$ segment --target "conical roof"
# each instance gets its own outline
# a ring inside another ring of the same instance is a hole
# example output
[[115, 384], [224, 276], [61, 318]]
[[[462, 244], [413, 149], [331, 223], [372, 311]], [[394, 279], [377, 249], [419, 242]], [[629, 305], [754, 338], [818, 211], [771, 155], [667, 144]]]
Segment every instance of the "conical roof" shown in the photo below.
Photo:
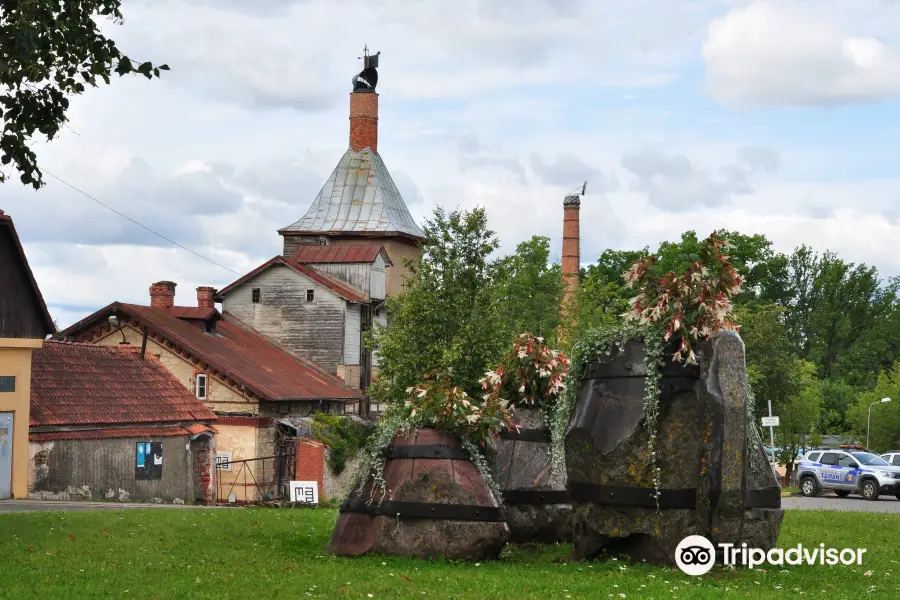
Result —
[[380, 156], [367, 147], [356, 153], [351, 147], [344, 155], [304, 216], [293, 224], [280, 230], [280, 234], [309, 234], [336, 235], [345, 234], [372, 235], [400, 235], [422, 240], [426, 235], [415, 222]]

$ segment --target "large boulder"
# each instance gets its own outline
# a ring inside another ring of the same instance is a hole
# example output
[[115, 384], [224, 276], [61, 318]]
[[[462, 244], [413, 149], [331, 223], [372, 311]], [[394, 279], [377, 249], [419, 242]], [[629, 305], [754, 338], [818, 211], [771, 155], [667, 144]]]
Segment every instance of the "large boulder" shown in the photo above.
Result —
[[645, 424], [644, 387], [646, 375], [644, 344], [633, 340], [620, 352], [614, 349], [608, 361], [593, 363], [586, 372], [566, 437], [566, 456], [568, 484], [573, 504], [574, 549], [577, 557], [588, 558], [605, 551], [622, 551], [641, 561], [673, 564], [676, 545], [688, 535], [702, 535], [714, 542], [743, 543], [766, 549], [775, 545], [781, 520], [780, 492], [761, 446], [748, 439], [746, 374], [743, 343], [735, 332], [721, 332], [699, 348], [699, 365], [683, 365], [667, 360], [663, 369], [655, 454], [659, 472], [660, 498], [655, 498], [650, 451], [650, 434]]
[[498, 439], [492, 439], [488, 445], [487, 457], [492, 467], [494, 479], [501, 489], [510, 530], [510, 541], [516, 543], [539, 542], [550, 543], [571, 540], [571, 525], [569, 521], [571, 509], [566, 488], [566, 478], [564, 469], [553, 469], [550, 448], [550, 431], [540, 410], [533, 408], [516, 408], [513, 412], [513, 422], [519, 426], [519, 430], [503, 430]]
[[454, 436], [434, 429], [418, 429], [406, 437], [397, 435], [389, 448], [383, 476], [386, 483], [385, 493], [374, 491], [374, 480], [367, 480], [360, 490], [343, 503], [328, 549], [338, 555], [357, 555], [371, 553], [426, 558], [444, 557], [455, 560], [486, 560], [498, 557], [510, 536], [503, 511], [484, 479]]

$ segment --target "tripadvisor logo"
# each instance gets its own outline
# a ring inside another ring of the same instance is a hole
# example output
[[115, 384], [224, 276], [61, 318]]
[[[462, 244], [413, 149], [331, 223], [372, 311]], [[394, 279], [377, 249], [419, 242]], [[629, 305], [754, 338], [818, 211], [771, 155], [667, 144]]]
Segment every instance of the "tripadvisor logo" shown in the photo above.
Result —
[[[767, 551], [759, 548], [749, 548], [745, 542], [738, 546], [731, 543], [721, 543], [717, 545], [724, 565], [732, 567], [742, 565], [752, 569], [761, 565], [781, 566], [788, 565], [795, 566], [804, 565], [862, 565], [863, 556], [868, 550], [864, 548], [845, 548], [840, 550], [833, 548], [825, 548], [824, 543], [816, 547], [805, 547], [801, 544], [791, 548], [774, 548]], [[712, 569], [716, 558], [716, 548], [705, 536], [693, 535], [683, 539], [676, 548], [674, 557], [677, 566], [686, 574], [696, 576], [705, 574]]]

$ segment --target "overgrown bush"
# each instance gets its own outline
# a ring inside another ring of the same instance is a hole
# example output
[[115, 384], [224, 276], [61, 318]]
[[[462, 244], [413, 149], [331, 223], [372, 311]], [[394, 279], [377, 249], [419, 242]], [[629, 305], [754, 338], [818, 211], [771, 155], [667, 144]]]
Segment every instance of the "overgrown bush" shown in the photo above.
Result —
[[372, 432], [372, 428], [367, 426], [359, 421], [343, 416], [317, 413], [312, 416], [310, 426], [314, 439], [330, 448], [326, 461], [332, 472], [336, 475], [342, 473], [348, 463], [365, 444]]

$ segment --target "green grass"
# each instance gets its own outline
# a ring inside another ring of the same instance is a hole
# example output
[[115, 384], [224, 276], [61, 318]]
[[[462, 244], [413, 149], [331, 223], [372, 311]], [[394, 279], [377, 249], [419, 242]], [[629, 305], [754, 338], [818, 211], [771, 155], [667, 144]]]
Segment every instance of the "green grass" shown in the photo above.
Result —
[[829, 600], [867, 598], [900, 598], [900, 516], [888, 514], [787, 511], [779, 545], [867, 547], [863, 567], [808, 566], [734, 571], [718, 567], [705, 577], [691, 578], [676, 570], [614, 560], [587, 563], [571, 561], [569, 546], [508, 547], [499, 561], [469, 564], [370, 556], [354, 559], [335, 558], [323, 551], [337, 514], [334, 510], [287, 509], [183, 510], [149, 510], [13, 514], [0, 515], [0, 598], [217, 598], [439, 599], [450, 598], [493, 599], [635, 598], [664, 600], [684, 598], [825, 598]]

